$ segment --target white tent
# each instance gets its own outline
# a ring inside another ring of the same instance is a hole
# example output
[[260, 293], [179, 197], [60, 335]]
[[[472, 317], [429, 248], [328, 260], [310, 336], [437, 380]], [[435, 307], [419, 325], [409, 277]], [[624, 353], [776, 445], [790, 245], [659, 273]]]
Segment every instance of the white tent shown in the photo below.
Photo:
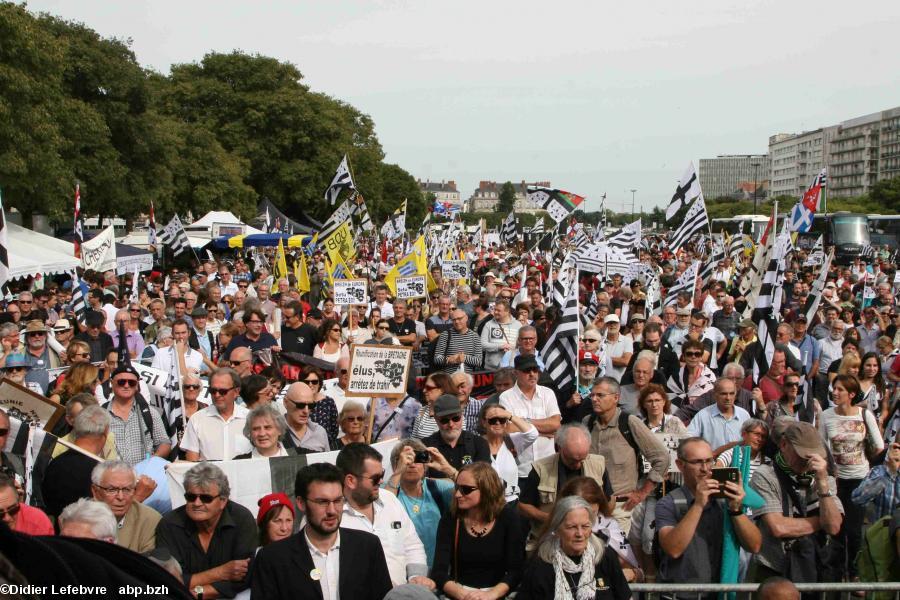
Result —
[[198, 236], [205, 232], [211, 237], [218, 235], [218, 231], [214, 231], [214, 225], [223, 225], [242, 226], [244, 234], [260, 234], [264, 232], [243, 223], [232, 213], [228, 211], [211, 211], [199, 219], [188, 225], [185, 225], [185, 229], [189, 236]]
[[14, 279], [41, 274], [51, 274], [68, 273], [81, 265], [81, 261], [74, 256], [74, 247], [72, 243], [39, 233], [7, 221], [9, 256], [9, 279]]

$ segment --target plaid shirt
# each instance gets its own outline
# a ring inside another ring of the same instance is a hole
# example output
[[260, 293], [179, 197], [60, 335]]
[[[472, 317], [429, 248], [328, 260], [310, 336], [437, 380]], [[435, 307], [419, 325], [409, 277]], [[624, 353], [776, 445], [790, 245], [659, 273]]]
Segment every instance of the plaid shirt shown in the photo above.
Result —
[[900, 502], [900, 473], [891, 474], [885, 465], [878, 465], [871, 470], [865, 478], [852, 493], [851, 499], [854, 504], [865, 507], [869, 503], [874, 501], [875, 513], [874, 520], [886, 516], [891, 515]]
[[136, 400], [134, 400], [127, 421], [122, 419], [112, 412], [112, 402], [107, 406], [110, 416], [110, 430], [114, 435], [117, 452], [122, 459], [132, 465], [144, 460], [160, 446], [170, 442], [161, 417], [154, 407], [150, 407], [152, 418], [153, 432], [146, 432], [145, 424]]
[[478, 434], [478, 416], [484, 403], [484, 400], [477, 400], [473, 397], [470, 396], [465, 408], [463, 416], [464, 420], [464, 430]]

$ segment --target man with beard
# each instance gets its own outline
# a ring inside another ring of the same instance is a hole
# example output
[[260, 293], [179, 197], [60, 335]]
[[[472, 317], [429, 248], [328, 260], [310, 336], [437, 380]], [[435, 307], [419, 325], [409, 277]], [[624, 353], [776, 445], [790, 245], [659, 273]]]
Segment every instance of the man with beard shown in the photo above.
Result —
[[[451, 466], [458, 470], [467, 464], [479, 461], [491, 463], [490, 450], [484, 438], [472, 432], [463, 430], [463, 421], [462, 408], [457, 396], [449, 394], [443, 394], [435, 401], [433, 409], [435, 420], [438, 425], [438, 431], [428, 436], [422, 440], [426, 447], [434, 447], [440, 452]], [[448, 475], [434, 469], [429, 469], [428, 476], [435, 478], [444, 478]]]
[[654, 383], [663, 383], [677, 372], [680, 367], [678, 358], [671, 348], [662, 342], [662, 327], [657, 323], [648, 323], [644, 328], [641, 342], [635, 342], [631, 360], [621, 380], [623, 386], [634, 382], [632, 372], [639, 353], [645, 350], [649, 350], [658, 355], [657, 370], [662, 372], [662, 381], [654, 377]]
[[306, 517], [306, 526], [290, 537], [263, 547], [256, 556], [251, 577], [252, 596], [272, 600], [321, 597], [325, 600], [340, 598], [351, 598], [363, 600], [379, 600], [386, 595], [392, 586], [383, 550], [377, 537], [367, 532], [341, 527], [344, 506], [343, 475], [338, 467], [327, 463], [320, 463], [307, 466], [299, 470], [295, 480], [295, 493], [297, 504]]
[[342, 470], [345, 502], [343, 508], [342, 521], [345, 528], [372, 533], [380, 539], [391, 580], [394, 586], [410, 583], [422, 585], [434, 592], [436, 584], [427, 577], [428, 572], [427, 559], [424, 547], [402, 503], [389, 490], [379, 488], [385, 474], [381, 454], [372, 447], [362, 443], [351, 443], [341, 449], [336, 460], [337, 467]]

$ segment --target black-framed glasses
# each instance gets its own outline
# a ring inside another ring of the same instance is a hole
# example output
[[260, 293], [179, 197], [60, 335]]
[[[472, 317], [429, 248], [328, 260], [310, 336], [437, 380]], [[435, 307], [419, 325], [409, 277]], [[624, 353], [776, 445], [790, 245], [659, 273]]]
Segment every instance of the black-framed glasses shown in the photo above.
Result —
[[301, 410], [311, 410], [315, 406], [315, 402], [309, 403], [292, 401], [294, 400], [288, 400], [296, 409]]
[[210, 395], [213, 396], [221, 395], [225, 395], [234, 389], [234, 387], [223, 388], [219, 388], [209, 387], [208, 390]]
[[460, 495], [467, 496], [479, 489], [477, 486], [456, 484], [456, 490], [460, 492]]
[[7, 517], [15, 517], [19, 513], [20, 509], [20, 505], [21, 504], [17, 503], [12, 506], [6, 509], [0, 509], [0, 519]]
[[703, 353], [699, 351], [687, 351], [683, 353], [685, 357], [701, 357]]
[[204, 494], [198, 494], [189, 492], [185, 492], [184, 495], [185, 501], [190, 504], [195, 502], [198, 498], [204, 504], [208, 504], [212, 502], [216, 499], [220, 497], [220, 495]]
[[376, 328], [379, 330], [389, 331], [389, 327], [387, 326], [381, 326], [381, 325]]
[[364, 416], [346, 416], [341, 420], [343, 421], [344, 420], [352, 422], [364, 422], [365, 418]]
[[452, 422], [455, 423], [461, 422], [462, 416], [458, 414], [456, 415], [444, 417], [440, 417], [437, 419], [438, 423], [442, 425], [446, 425]]
[[493, 417], [486, 419], [490, 425], [505, 425], [511, 420], [507, 417]]
[[302, 380], [303, 382], [308, 384], [309, 385], [318, 385], [322, 382], [317, 378], [310, 378], [308, 379], [304, 379]]

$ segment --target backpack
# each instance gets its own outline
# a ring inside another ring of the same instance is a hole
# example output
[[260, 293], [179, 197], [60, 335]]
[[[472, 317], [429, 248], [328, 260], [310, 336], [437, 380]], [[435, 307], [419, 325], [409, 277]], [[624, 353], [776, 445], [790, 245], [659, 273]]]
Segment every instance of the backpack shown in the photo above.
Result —
[[[687, 498], [683, 489], [679, 487], [670, 491], [668, 494], [673, 500], [675, 509], [675, 516], [676, 522], [680, 522], [686, 514], [690, 508]], [[661, 563], [661, 559], [663, 554], [659, 541], [659, 530], [654, 522], [652, 526], [654, 530], [651, 548], [651, 553], [655, 566], [658, 568]]]
[[[889, 515], [878, 520], [870, 526], [863, 537], [860, 550], [855, 560], [861, 582], [877, 582], [896, 581], [900, 580], [900, 563], [898, 559], [896, 546], [890, 534], [890, 526], [891, 516]], [[874, 598], [879, 599], [893, 598], [893, 592], [874, 593]]]
[[[629, 445], [634, 450], [638, 480], [643, 474], [643, 460], [641, 452], [631, 430], [629, 420], [629, 414], [620, 410], [617, 425], [620, 433]], [[587, 427], [589, 432], [593, 430], [593, 428], [597, 421], [596, 415], [592, 413], [588, 419]]]

